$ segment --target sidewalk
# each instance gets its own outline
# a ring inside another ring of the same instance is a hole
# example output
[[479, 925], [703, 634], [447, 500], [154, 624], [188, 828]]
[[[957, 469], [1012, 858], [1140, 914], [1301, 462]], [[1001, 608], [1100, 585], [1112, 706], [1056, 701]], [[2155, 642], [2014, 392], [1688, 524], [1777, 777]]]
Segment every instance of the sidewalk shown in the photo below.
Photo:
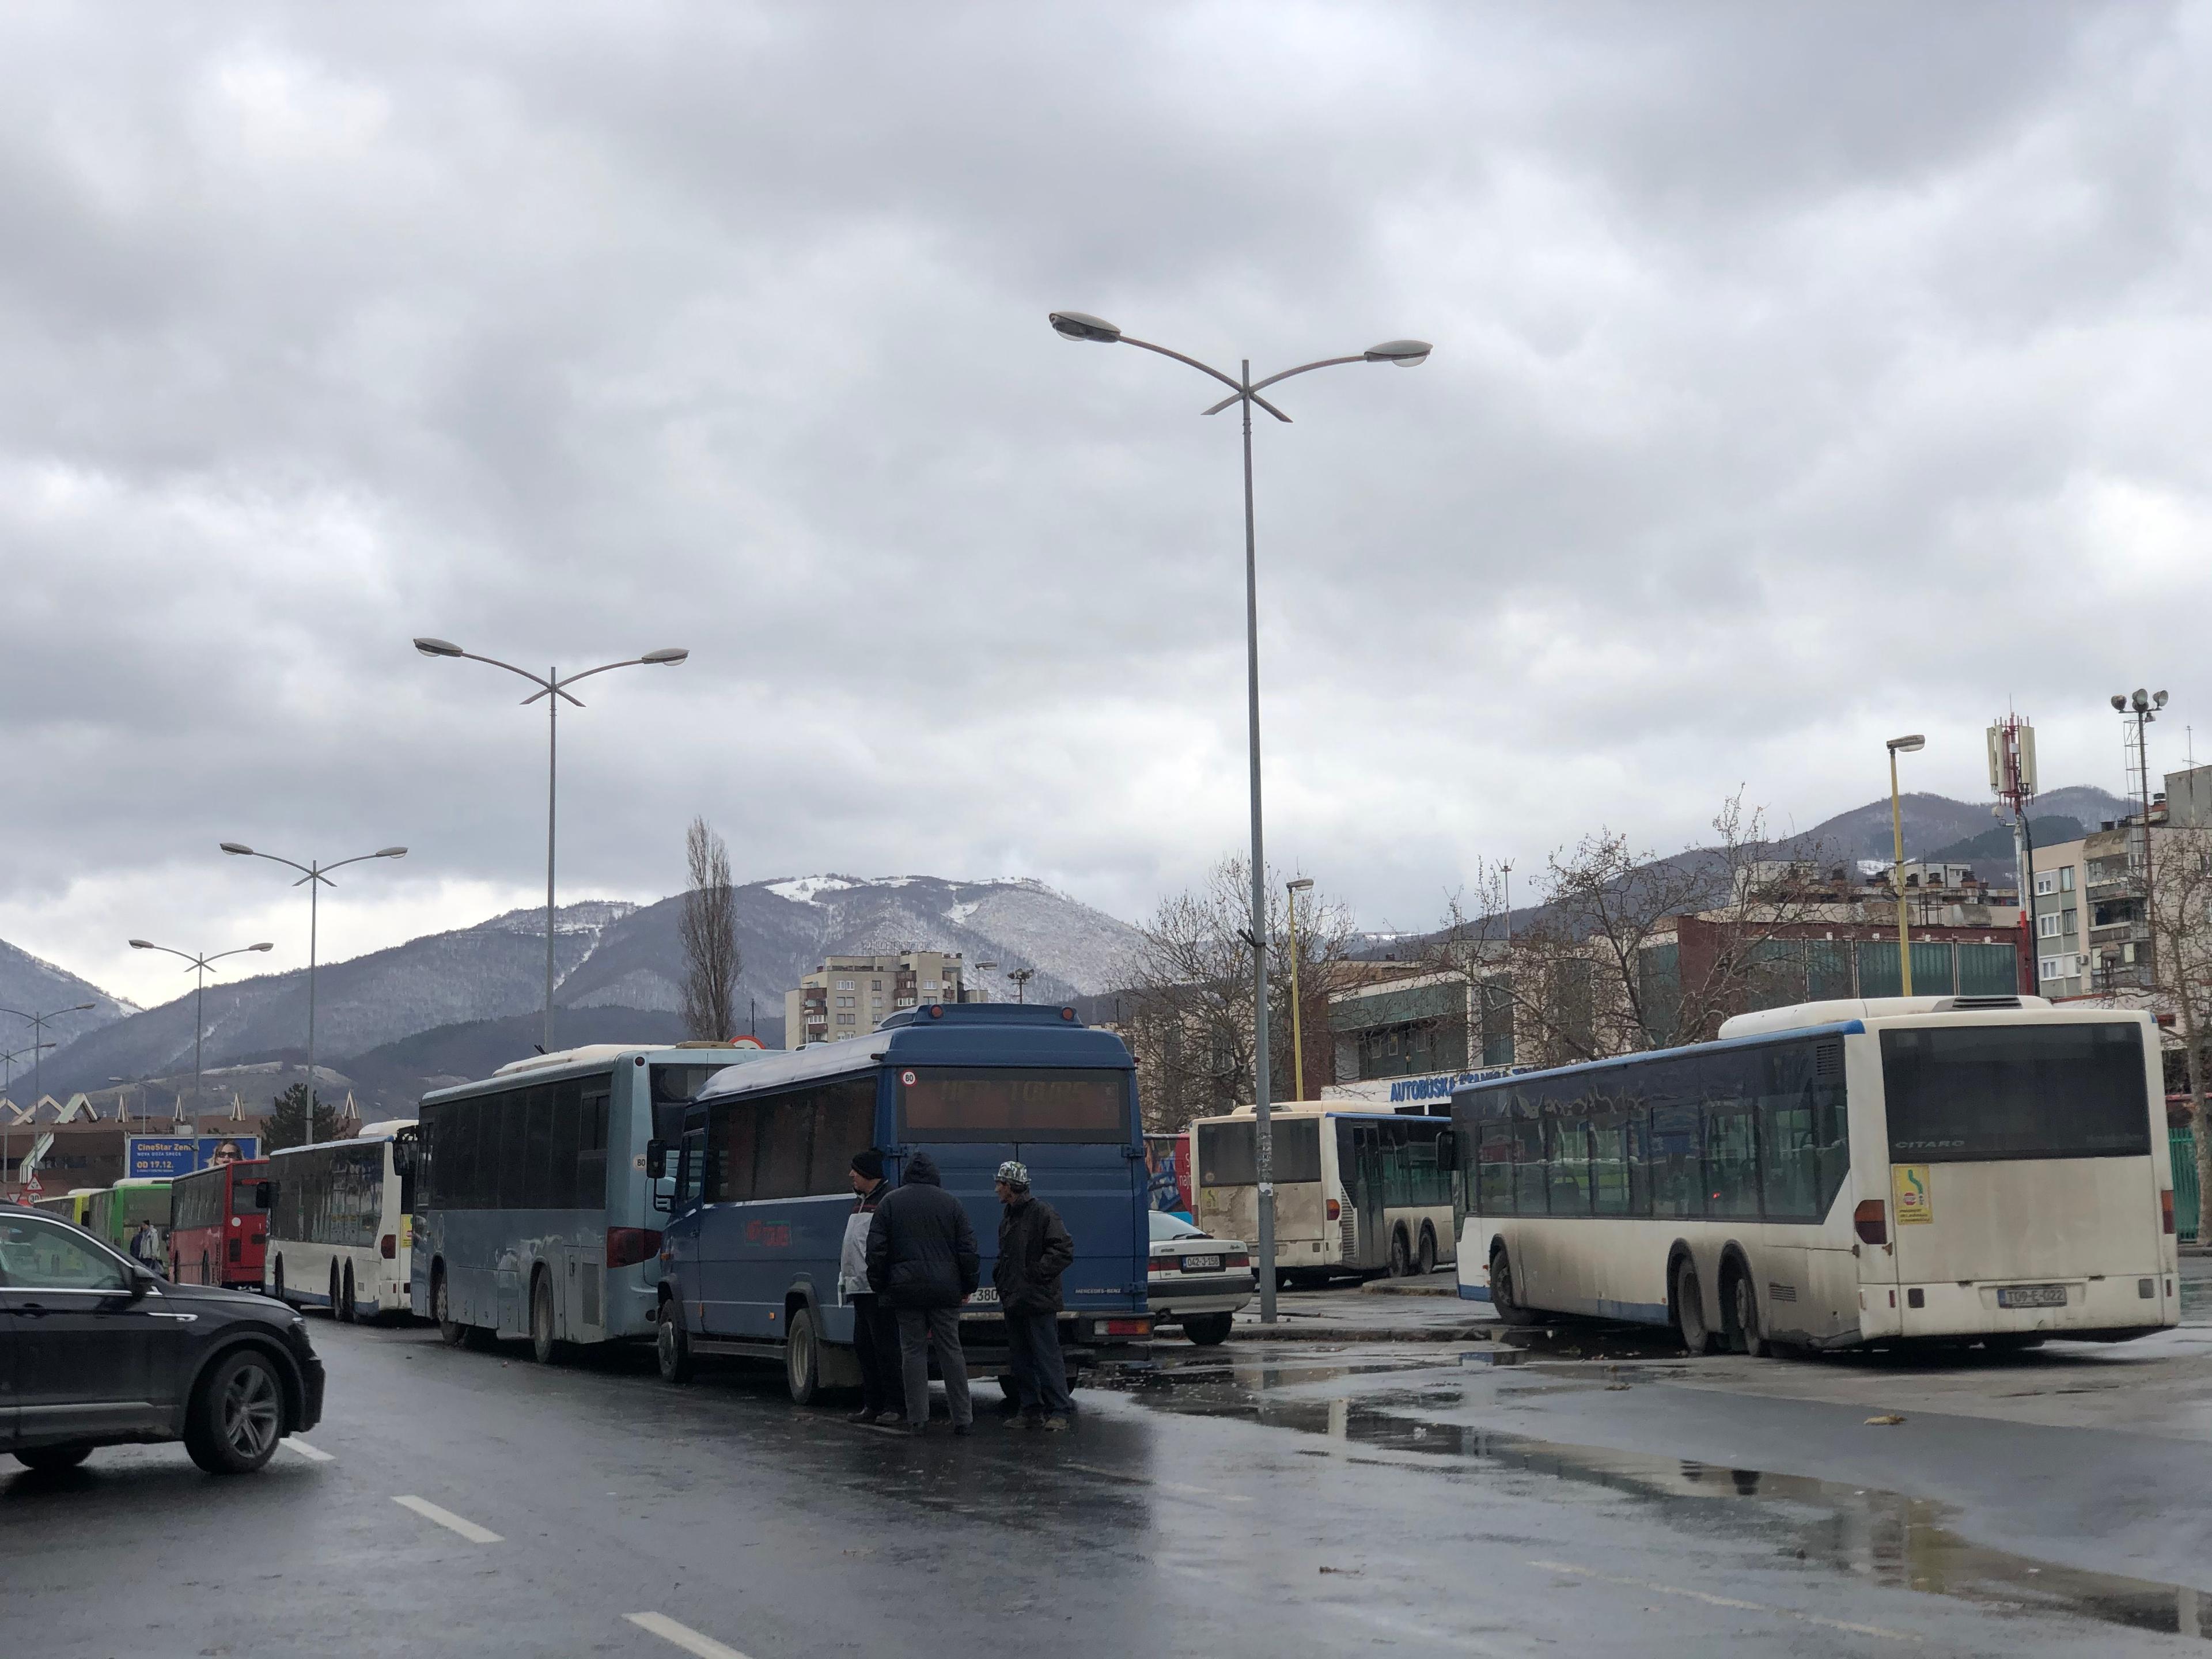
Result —
[[1284, 1291], [1278, 1297], [1278, 1322], [1271, 1327], [1260, 1324], [1256, 1300], [1237, 1316], [1230, 1341], [1444, 1342], [1493, 1340], [1500, 1328], [1486, 1304], [1463, 1301], [1458, 1297], [1455, 1276], [1448, 1270], [1420, 1279], [1382, 1280], [1321, 1290]]

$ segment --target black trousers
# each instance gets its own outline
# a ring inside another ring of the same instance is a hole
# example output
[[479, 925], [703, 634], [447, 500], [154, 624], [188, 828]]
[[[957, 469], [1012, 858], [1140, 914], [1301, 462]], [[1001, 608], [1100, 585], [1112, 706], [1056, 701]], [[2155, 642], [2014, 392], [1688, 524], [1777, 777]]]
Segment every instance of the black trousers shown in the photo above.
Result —
[[1049, 1312], [1022, 1313], [1009, 1311], [1004, 1315], [1009, 1348], [1009, 1372], [1014, 1382], [1022, 1411], [1028, 1415], [1066, 1416], [1073, 1408], [1066, 1384], [1056, 1316]]
[[854, 1350], [861, 1372], [864, 1409], [879, 1413], [903, 1409], [900, 1343], [895, 1310], [883, 1304], [878, 1296], [860, 1292], [850, 1298], [854, 1312]]

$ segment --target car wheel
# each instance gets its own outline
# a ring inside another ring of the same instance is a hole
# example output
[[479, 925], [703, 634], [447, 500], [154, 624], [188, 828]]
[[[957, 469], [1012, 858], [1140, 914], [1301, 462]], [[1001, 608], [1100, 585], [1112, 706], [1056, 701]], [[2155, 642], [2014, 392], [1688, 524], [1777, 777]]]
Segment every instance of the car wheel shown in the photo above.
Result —
[[1729, 1301], [1733, 1348], [1753, 1358], [1765, 1357], [1770, 1347], [1761, 1330], [1755, 1286], [1747, 1270], [1739, 1263], [1731, 1275]]
[[787, 1381], [788, 1394], [794, 1403], [804, 1407], [811, 1403], [821, 1390], [817, 1327], [813, 1310], [803, 1304], [790, 1312], [786, 1341]]
[[448, 1346], [460, 1346], [466, 1340], [470, 1328], [453, 1318], [450, 1310], [448, 1280], [443, 1267], [434, 1270], [433, 1288], [433, 1307], [441, 1340]]
[[1538, 1322], [1538, 1314], [1524, 1306], [1519, 1301], [1508, 1254], [1501, 1246], [1492, 1256], [1490, 1265], [1490, 1284], [1492, 1308], [1500, 1322], [1510, 1326], [1529, 1326]]
[[1394, 1230], [1391, 1238], [1387, 1268], [1388, 1275], [1392, 1278], [1401, 1278], [1408, 1275], [1411, 1268], [1411, 1254], [1407, 1236], [1402, 1228]]
[[1417, 1259], [1418, 1273], [1424, 1276], [1432, 1273], [1437, 1267], [1437, 1254], [1436, 1237], [1432, 1228], [1425, 1224], [1421, 1231]]
[[1233, 1316], [1226, 1311], [1210, 1314], [1185, 1316], [1181, 1322], [1183, 1334], [1189, 1341], [1198, 1346], [1214, 1346], [1222, 1343], [1231, 1334], [1233, 1324]]
[[268, 1462], [284, 1431], [283, 1388], [272, 1360], [255, 1349], [237, 1351], [219, 1360], [198, 1389], [190, 1407], [184, 1437], [187, 1451], [198, 1466], [211, 1474], [241, 1474], [258, 1469]]
[[530, 1337], [532, 1358], [538, 1364], [549, 1364], [556, 1361], [562, 1345], [556, 1340], [553, 1303], [550, 1274], [541, 1267], [533, 1277], [530, 1308]]
[[32, 1470], [45, 1473], [58, 1472], [77, 1467], [88, 1459], [94, 1449], [89, 1443], [70, 1443], [22, 1449], [13, 1453], [18, 1462]]
[[694, 1363], [677, 1303], [672, 1297], [664, 1297], [659, 1304], [655, 1340], [656, 1357], [661, 1378], [667, 1383], [679, 1385], [689, 1382], [694, 1375]]
[[1704, 1355], [1711, 1347], [1712, 1334], [1705, 1321], [1701, 1291], [1693, 1261], [1686, 1255], [1676, 1261], [1673, 1276], [1677, 1328], [1684, 1345], [1692, 1355]]

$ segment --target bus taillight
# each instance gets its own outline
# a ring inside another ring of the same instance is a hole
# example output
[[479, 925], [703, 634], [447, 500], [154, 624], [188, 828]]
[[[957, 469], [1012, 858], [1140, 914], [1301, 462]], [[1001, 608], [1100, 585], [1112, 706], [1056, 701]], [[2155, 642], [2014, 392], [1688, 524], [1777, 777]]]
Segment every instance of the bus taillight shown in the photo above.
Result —
[[1341, 1206], [1338, 1200], [1332, 1198], [1326, 1200], [1326, 1212], [1328, 1221], [1335, 1222], [1340, 1218]]
[[657, 1230], [637, 1228], [609, 1227], [605, 1236], [605, 1263], [609, 1268], [617, 1268], [641, 1263], [658, 1255], [661, 1243], [661, 1233]]
[[380, 1252], [382, 1258], [388, 1261], [396, 1259], [398, 1240], [396, 1234], [387, 1233], [381, 1236], [380, 1242]]
[[2170, 1187], [2160, 1192], [2162, 1225], [2162, 1231], [2167, 1235], [2172, 1235], [2175, 1232], [2174, 1199], [2173, 1190]]
[[1857, 1237], [1867, 1245], [1880, 1245], [1887, 1243], [1886, 1208], [1883, 1201], [1878, 1199], [1869, 1199], [1858, 1202], [1853, 1217]]

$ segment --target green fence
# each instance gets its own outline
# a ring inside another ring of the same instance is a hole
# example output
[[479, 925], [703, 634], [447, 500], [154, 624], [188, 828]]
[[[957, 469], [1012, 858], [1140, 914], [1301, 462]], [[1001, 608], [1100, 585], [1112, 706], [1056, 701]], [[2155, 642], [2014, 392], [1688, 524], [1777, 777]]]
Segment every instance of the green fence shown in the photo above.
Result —
[[2185, 1243], [2196, 1239], [2198, 1209], [2197, 1171], [2192, 1129], [2186, 1126], [2169, 1128], [2169, 1142], [2174, 1191], [2174, 1206], [2177, 1236]]

